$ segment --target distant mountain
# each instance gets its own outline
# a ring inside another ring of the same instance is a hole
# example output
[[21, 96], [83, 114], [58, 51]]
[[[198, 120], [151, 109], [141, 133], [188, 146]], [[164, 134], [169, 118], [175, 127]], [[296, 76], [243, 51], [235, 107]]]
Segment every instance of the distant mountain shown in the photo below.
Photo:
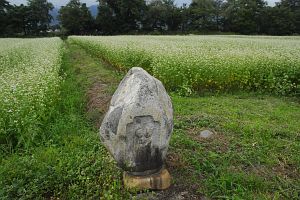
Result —
[[98, 5], [93, 5], [89, 7], [89, 9], [93, 17], [96, 18], [96, 17], [98, 13]]
[[[53, 18], [50, 25], [55, 25], [59, 24], [58, 16], [59, 14], [59, 9], [61, 8], [55, 7], [54, 8], [51, 12], [50, 10], [50, 14], [52, 17]], [[89, 7], [89, 11], [90, 11], [92, 16], [93, 16], [95, 19], [98, 13], [98, 7], [97, 5], [93, 5]]]
[[183, 5], [183, 4], [187, 4], [187, 6], [191, 4], [192, 0], [176, 0], [175, 2], [178, 7], [184, 6]]
[[58, 14], [59, 8], [57, 8], [55, 7], [54, 9], [50, 11], [50, 14], [52, 17], [53, 18], [50, 25], [55, 25], [59, 24], [59, 22], [57, 18], [59, 13]]

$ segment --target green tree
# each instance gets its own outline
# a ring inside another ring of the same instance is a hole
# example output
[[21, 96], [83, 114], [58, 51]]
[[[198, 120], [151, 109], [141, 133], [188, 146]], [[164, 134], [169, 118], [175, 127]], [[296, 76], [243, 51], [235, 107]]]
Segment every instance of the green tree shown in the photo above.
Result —
[[174, 0], [153, 0], [149, 2], [147, 6], [147, 10], [146, 15], [144, 23], [143, 21], [144, 30], [153, 31], [153, 30], [162, 31], [175, 31], [179, 30], [180, 26], [182, 26], [183, 20], [182, 8], [178, 8], [175, 4]]
[[293, 20], [293, 16], [291, 12], [288, 8], [278, 5], [273, 7], [269, 7], [264, 10], [261, 22], [261, 31], [260, 33], [271, 35], [289, 35], [293, 33], [295, 28]]
[[224, 8], [225, 26], [224, 24], [225, 31], [229, 31], [236, 32], [244, 34], [248, 34], [259, 33], [261, 28], [261, 23], [260, 25], [262, 14], [266, 6], [266, 2], [262, 0], [228, 0]]
[[167, 22], [167, 10], [162, 0], [151, 0], [147, 6], [147, 10], [145, 20], [143, 23], [143, 29], [147, 31], [158, 31], [162, 32], [162, 31], [167, 29], [166, 20]]
[[59, 11], [59, 19], [63, 28], [65, 29], [67, 34], [88, 34], [92, 32], [94, 27], [94, 20], [88, 8], [84, 2], [83, 4], [78, 0], [71, 0], [67, 5], [62, 7]]
[[189, 17], [191, 22], [189, 26], [190, 26], [190, 29], [195, 30], [207, 31], [210, 30], [216, 30], [217, 27], [214, 12], [214, 1], [212, 0], [193, 0], [189, 8], [190, 12]]
[[29, 12], [28, 13], [29, 33], [33, 35], [36, 35], [45, 34], [46, 32], [49, 28], [52, 17], [49, 13], [49, 11], [53, 9], [53, 5], [46, 0], [28, 0], [28, 8]]
[[12, 6], [8, 13], [9, 19], [7, 27], [7, 34], [12, 35], [20, 34], [23, 35], [28, 35], [30, 31], [29, 28], [30, 30], [29, 23], [30, 25], [29, 19], [30, 11], [28, 7], [22, 4], [18, 6]]
[[0, 14], [6, 13], [6, 10], [9, 6], [10, 5], [8, 1], [4, 0], [0, 0]]
[[175, 5], [175, 1], [173, 0], [163, 0], [164, 6], [165, 6], [166, 14], [166, 23], [169, 31], [174, 31], [178, 30], [179, 26], [183, 23], [183, 8], [179, 8]]
[[214, 10], [214, 17], [216, 28], [218, 31], [222, 31], [223, 30], [224, 22], [223, 10], [224, 6], [224, 0], [214, 0], [213, 4]]
[[300, 33], [300, 0], [282, 0], [278, 6], [287, 9], [290, 13], [287, 14], [291, 15], [291, 19], [293, 24], [293, 27], [291, 27], [293, 33]]
[[98, 10], [98, 14], [96, 20], [97, 28], [100, 33], [104, 34], [111, 35], [118, 32], [119, 29], [118, 24], [119, 23], [118, 19], [116, 15], [117, 5], [112, 1], [110, 5], [109, 3], [105, 1], [99, 0]]
[[144, 0], [98, 0], [99, 2], [98, 10], [99, 10], [97, 18], [97, 23], [99, 31], [104, 34], [108, 34], [127, 33], [131, 31], [135, 31], [140, 29], [144, 14], [145, 13], [146, 5]]
[[18, 6], [14, 5], [14, 6], [10, 5], [7, 1], [3, 0], [0, 0], [0, 35], [12, 36], [19, 35], [25, 35], [28, 31], [28, 20], [29, 12], [28, 7], [22, 4]]
[[8, 16], [8, 12], [11, 6], [10, 6], [9, 2], [8, 2], [5, 0], [0, 0], [0, 35], [4, 35], [6, 33], [7, 29], [8, 22], [9, 18]]

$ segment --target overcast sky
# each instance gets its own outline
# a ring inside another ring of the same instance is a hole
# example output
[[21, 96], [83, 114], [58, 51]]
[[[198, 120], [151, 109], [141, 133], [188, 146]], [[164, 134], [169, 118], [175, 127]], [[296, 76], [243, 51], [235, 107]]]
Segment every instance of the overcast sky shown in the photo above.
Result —
[[[69, 0], [49, 0], [47, 1], [51, 2], [56, 6], [61, 6], [66, 4]], [[85, 3], [89, 6], [97, 4], [97, 1], [95, 0], [81, 0], [81, 2]], [[15, 4], [18, 5], [22, 3], [24, 4], [28, 1], [24, 0], [8, 0], [11, 4]], [[176, 2], [181, 5], [181, 4], [186, 2], [187, 3], [191, 2], [191, 0], [175, 0], [175, 2]], [[270, 4], [268, 5], [274, 5], [274, 2], [278, 2], [280, 0], [268, 0], [266, 1]]]

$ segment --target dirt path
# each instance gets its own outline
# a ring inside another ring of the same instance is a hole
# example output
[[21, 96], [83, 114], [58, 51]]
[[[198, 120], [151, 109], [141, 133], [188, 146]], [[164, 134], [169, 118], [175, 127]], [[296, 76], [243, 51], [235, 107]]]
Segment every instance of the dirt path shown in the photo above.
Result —
[[86, 95], [87, 103], [86, 107], [87, 115], [88, 119], [91, 120], [96, 127], [99, 128], [103, 117], [107, 110], [114, 90], [118, 86], [121, 76], [116, 72], [108, 65], [106, 63], [102, 62], [100, 58], [94, 58], [86, 52], [81, 49], [77, 46], [73, 44], [67, 44], [68, 48], [72, 45], [72, 58], [74, 63], [79, 66], [76, 70], [76, 73], [84, 74], [85, 80], [81, 82], [87, 83], [86, 88]]

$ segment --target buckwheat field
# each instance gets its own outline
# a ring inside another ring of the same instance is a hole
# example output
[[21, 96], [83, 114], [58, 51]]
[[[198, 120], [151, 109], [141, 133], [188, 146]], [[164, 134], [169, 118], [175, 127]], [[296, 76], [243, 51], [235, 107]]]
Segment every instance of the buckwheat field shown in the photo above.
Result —
[[300, 91], [300, 42], [299, 37], [278, 37], [234, 36], [118, 36], [104, 37], [74, 36], [69, 39], [87, 49], [92, 53], [100, 55], [112, 64], [123, 70], [127, 70], [133, 66], [141, 66], [146, 69], [163, 82], [169, 90], [174, 90], [190, 94], [194, 92], [211, 91], [229, 91], [236, 90], [259, 91], [268, 92], [285, 95], [299, 95]]
[[38, 135], [38, 130], [43, 120], [46, 120], [48, 113], [51, 109], [52, 104], [56, 101], [58, 96], [60, 83], [62, 80], [59, 74], [61, 62], [61, 49], [62, 41], [58, 38], [53, 38], [49, 39], [0, 39], [0, 102], [1, 100], [0, 109], [0, 142], [9, 141], [12, 143], [16, 142], [22, 145], [42, 135]]
[[[300, 122], [300, 37], [207, 35], [188, 35], [184, 36], [70, 36], [64, 40], [57, 38], [36, 38], [28, 39], [0, 38], [0, 199], [104, 199], [110, 200], [139, 198], [140, 194], [159, 199], [172, 199], [176, 198], [199, 199], [299, 199], [300, 183]], [[162, 82], [171, 98], [174, 111], [174, 127], [165, 164], [172, 177], [172, 187], [162, 192], [154, 191], [137, 194], [124, 188], [123, 173], [100, 140], [99, 135], [99, 127], [109, 106], [112, 96], [128, 70], [135, 66], [142, 67]], [[203, 132], [211, 133], [208, 138], [201, 136]]]

